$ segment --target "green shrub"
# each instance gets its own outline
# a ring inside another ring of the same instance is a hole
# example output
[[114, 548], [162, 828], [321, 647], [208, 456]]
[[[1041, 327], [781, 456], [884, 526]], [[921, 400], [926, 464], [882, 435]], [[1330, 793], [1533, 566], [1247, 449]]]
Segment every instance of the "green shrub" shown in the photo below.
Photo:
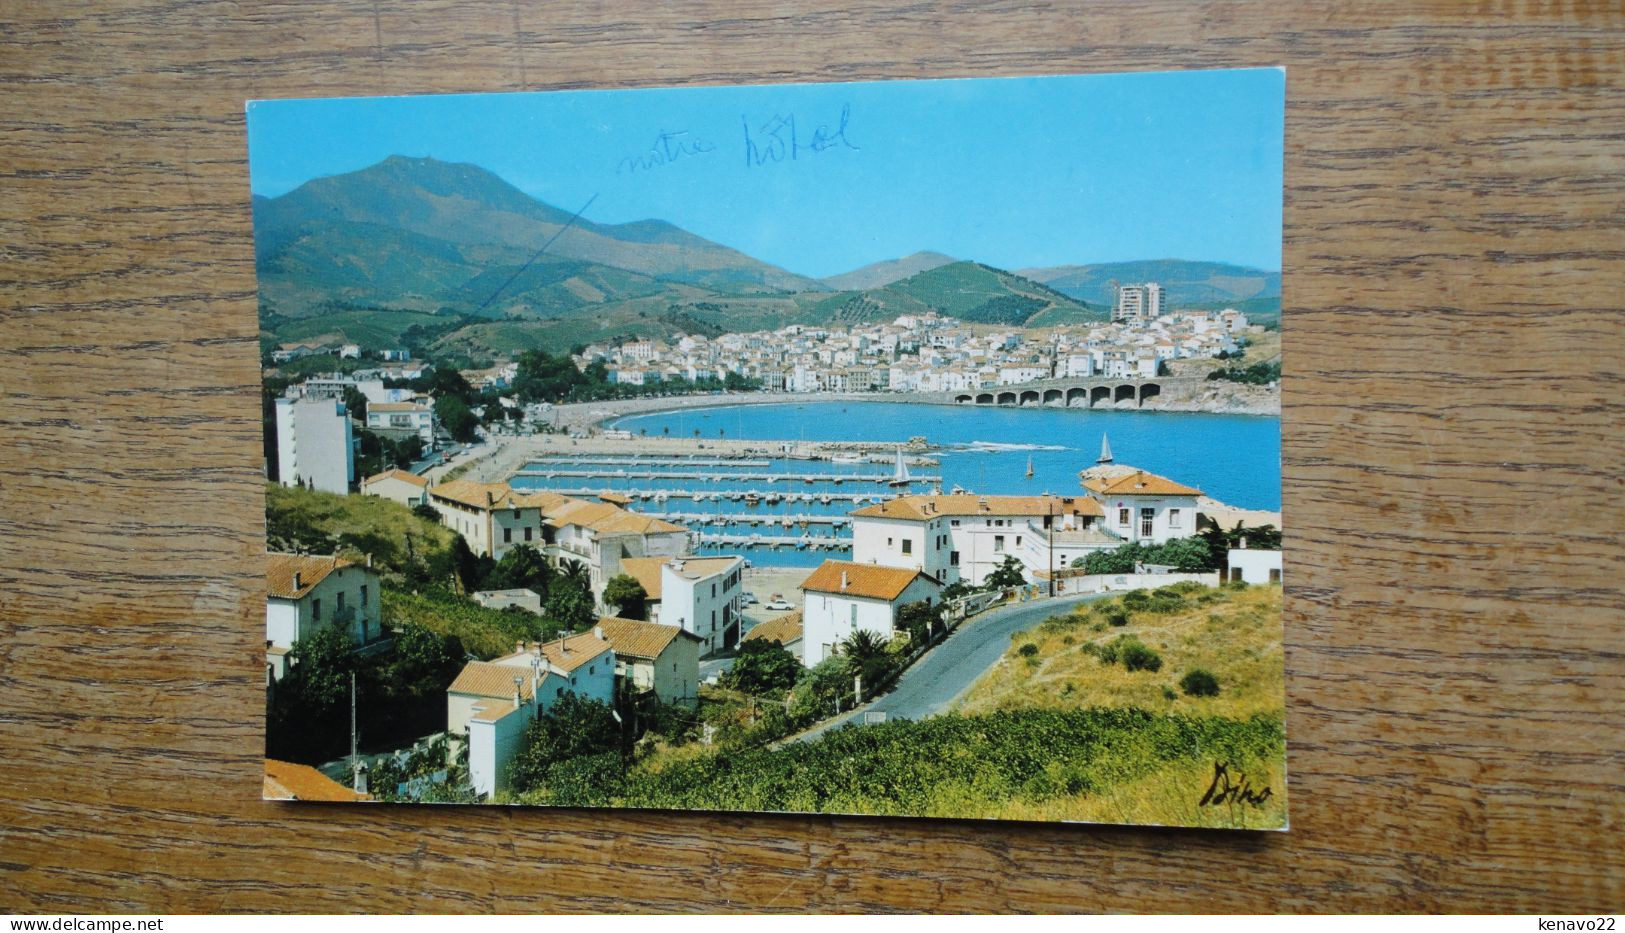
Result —
[[1024, 657], [1031, 658], [1035, 656], [1039, 653], [1039, 649], [1036, 644], [1029, 642], [1022, 645], [1019, 649], [1019, 654]]
[[1194, 696], [1216, 696], [1220, 693], [1217, 678], [1210, 672], [1201, 668], [1194, 668], [1185, 674], [1179, 682], [1180, 689], [1187, 695]]
[[1163, 663], [1160, 655], [1152, 649], [1135, 639], [1128, 637], [1129, 641], [1121, 647], [1120, 651], [1124, 667], [1128, 671], [1146, 670], [1152, 672], [1159, 671]]
[[1178, 694], [1165, 684], [1162, 688], [1163, 697], [1167, 700], [1172, 701], [1177, 699]]
[[1129, 620], [1128, 612], [1121, 608], [1114, 607], [1113, 609], [1109, 610], [1106, 616], [1106, 622], [1115, 627], [1127, 626]]
[[1161, 668], [1162, 660], [1159, 654], [1132, 635], [1125, 635], [1119, 637], [1110, 644], [1099, 647], [1095, 653], [1103, 664], [1113, 664], [1121, 660], [1127, 671], [1145, 670], [1155, 672]]

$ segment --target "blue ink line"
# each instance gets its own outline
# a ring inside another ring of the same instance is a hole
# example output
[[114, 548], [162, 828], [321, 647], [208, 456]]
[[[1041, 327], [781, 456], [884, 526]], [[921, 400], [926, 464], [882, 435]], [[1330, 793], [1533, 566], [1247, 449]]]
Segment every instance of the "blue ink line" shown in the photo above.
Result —
[[595, 200], [598, 195], [596, 192], [580, 209], [567, 220], [565, 224], [536, 251], [521, 267], [480, 305], [480, 310], [484, 310], [493, 301], [543, 254], [585, 211]]

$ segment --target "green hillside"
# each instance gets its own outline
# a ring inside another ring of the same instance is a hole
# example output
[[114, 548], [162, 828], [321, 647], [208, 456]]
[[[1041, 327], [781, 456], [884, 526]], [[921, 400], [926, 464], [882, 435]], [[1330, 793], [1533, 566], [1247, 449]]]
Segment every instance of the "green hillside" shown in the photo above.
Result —
[[869, 293], [865, 296], [898, 314], [930, 310], [970, 322], [1009, 325], [1028, 325], [1036, 319], [1043, 323], [1030, 326], [1048, 326], [1104, 319], [1105, 314], [1042, 284], [1005, 271], [968, 261], [938, 267]]
[[1110, 306], [1115, 299], [1111, 283], [1127, 284], [1155, 281], [1163, 286], [1168, 302], [1178, 309], [1216, 302], [1229, 306], [1248, 299], [1279, 298], [1281, 293], [1281, 273], [1224, 263], [1168, 259], [1022, 269], [1019, 274], [1045, 284], [1069, 296], [1097, 305]]
[[476, 311], [497, 290], [483, 288], [494, 278], [498, 285], [547, 246], [542, 262], [561, 264], [564, 271], [537, 272], [537, 279], [500, 295], [521, 313], [563, 305], [571, 307], [651, 293], [651, 280], [745, 293], [828, 290], [822, 285], [655, 219], [623, 224], [598, 224], [534, 199], [479, 166], [393, 156], [361, 171], [313, 180], [280, 197], [254, 199], [256, 253], [262, 297], [287, 317], [319, 312], [331, 300], [426, 310], [446, 305], [463, 312]]

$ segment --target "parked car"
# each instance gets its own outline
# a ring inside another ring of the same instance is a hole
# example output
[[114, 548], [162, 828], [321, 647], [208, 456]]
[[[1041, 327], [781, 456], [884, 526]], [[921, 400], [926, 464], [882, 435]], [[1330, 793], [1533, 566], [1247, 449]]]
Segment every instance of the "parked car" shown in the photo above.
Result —
[[759, 601], [755, 594], [750, 592], [743, 592], [740, 597], [742, 605], [756, 605]]
[[794, 608], [792, 604], [779, 594], [773, 594], [770, 599], [764, 606], [765, 609], [772, 611], [786, 611]]

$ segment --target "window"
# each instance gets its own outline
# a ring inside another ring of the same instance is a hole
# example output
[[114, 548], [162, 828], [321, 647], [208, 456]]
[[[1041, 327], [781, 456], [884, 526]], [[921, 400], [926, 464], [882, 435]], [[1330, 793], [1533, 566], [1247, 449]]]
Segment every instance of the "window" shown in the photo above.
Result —
[[960, 552], [956, 551], [950, 551], [950, 566], [957, 567], [960, 565]]
[[503, 530], [503, 539], [504, 543], [511, 543], [512, 539], [512, 527], [505, 527]]
[[1015, 539], [1015, 546], [1019, 547], [1022, 545], [1023, 537], [1018, 535]]
[[717, 594], [717, 588], [715, 583], [713, 582], [711, 586], [711, 596], [714, 600]]
[[321, 602], [318, 598], [312, 601], [312, 611], [311, 609], [312, 620], [317, 622], [321, 621]]
[[1140, 533], [1142, 537], [1150, 537], [1153, 533], [1153, 524], [1155, 513], [1154, 508], [1141, 508], [1140, 513], [1141, 518], [1140, 527]]
[[364, 608], [368, 603], [368, 586], [364, 584], [360, 588], [360, 603]]
[[336, 611], [342, 613], [345, 608], [345, 593], [341, 591], [336, 594]]
[[850, 623], [854, 626], [856, 625], [858, 608], [856, 604], [852, 604], [850, 607]]
[[1230, 567], [1230, 582], [1240, 582], [1242, 579], [1242, 568], [1238, 567]]
[[1002, 553], [1005, 549], [1005, 536], [1001, 535], [996, 535], [994, 538], [994, 553]]
[[888, 536], [887, 541], [887, 547], [889, 548], [894, 545], [894, 539]]
[[589, 675], [595, 674], [595, 665], [591, 665], [589, 668]]
[[1127, 526], [1130, 522], [1130, 510], [1127, 508], [1120, 508], [1118, 511], [1118, 524], [1122, 526]]
[[951, 527], [960, 527], [961, 521], [956, 519], [950, 521]]
[[1273, 568], [1269, 570], [1269, 581], [1272, 583], [1277, 583], [1281, 582], [1281, 570], [1277, 568]]
[[1168, 510], [1168, 528], [1173, 529], [1181, 528], [1181, 509], [1173, 508]]
[[533, 529], [529, 527], [525, 527], [523, 531], [523, 536], [525, 541], [528, 542], [532, 541]]
[[912, 539], [904, 539], [902, 542], [902, 554], [909, 555], [912, 553]]

